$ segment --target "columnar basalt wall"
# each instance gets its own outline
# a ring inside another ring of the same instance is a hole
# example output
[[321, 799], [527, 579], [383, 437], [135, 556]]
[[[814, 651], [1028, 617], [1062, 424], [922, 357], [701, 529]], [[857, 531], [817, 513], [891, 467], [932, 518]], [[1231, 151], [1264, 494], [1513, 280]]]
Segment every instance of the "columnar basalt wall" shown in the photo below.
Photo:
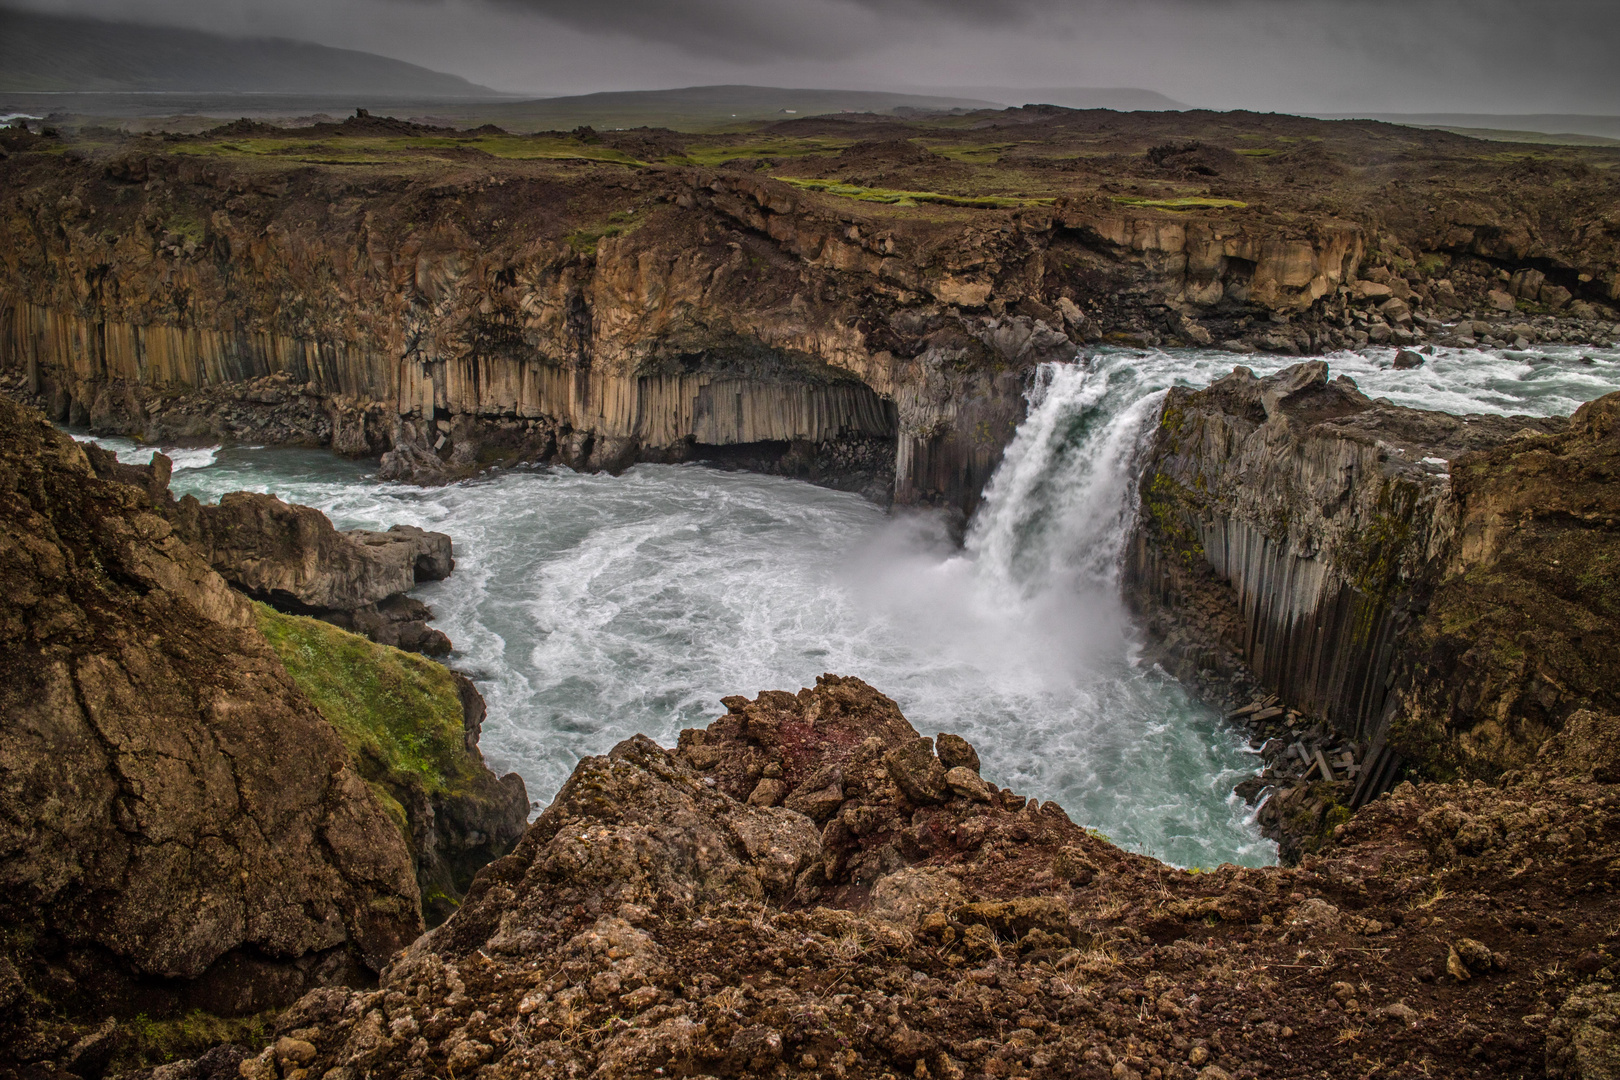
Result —
[[1402, 667], [1401, 637], [1422, 612], [1443, 573], [1458, 527], [1446, 463], [1460, 453], [1512, 439], [1526, 418], [1455, 417], [1373, 403], [1343, 377], [1329, 382], [1327, 363], [1315, 360], [1261, 380], [1242, 367], [1204, 391], [1172, 390], [1167, 397], [1142, 482], [1142, 515], [1127, 556], [1127, 593], [1178, 650], [1184, 675], [1242, 673], [1366, 745], [1382, 740], [1395, 706], [1394, 688]]
[[1586, 405], [1575, 418], [1457, 417], [1371, 402], [1345, 378], [1328, 382], [1326, 363], [1317, 360], [1260, 380], [1243, 367], [1201, 392], [1175, 388], [1167, 395], [1141, 484], [1141, 514], [1127, 552], [1126, 591], [1182, 678], [1208, 686], [1254, 683], [1375, 751], [1387, 744], [1417, 767], [1442, 775], [1494, 775], [1527, 762], [1543, 740], [1577, 709], [1614, 710], [1614, 664], [1598, 643], [1620, 633], [1620, 615], [1596, 568], [1620, 556], [1611, 434], [1616, 395]]
[[1194, 307], [1251, 303], [1296, 312], [1349, 280], [1362, 254], [1359, 228], [1343, 222], [1296, 239], [1243, 224], [1169, 221], [1102, 201], [1023, 210], [946, 210], [912, 217], [803, 191], [760, 176], [669, 167], [575, 175], [508, 162], [430, 183], [385, 174], [356, 178], [154, 153], [106, 162], [16, 159], [4, 165], [12, 193], [0, 213], [0, 368], [11, 387], [61, 419], [147, 438], [244, 438], [311, 443], [367, 456], [403, 448], [401, 475], [458, 475], [512, 455], [555, 456], [584, 468], [701, 456], [705, 447], [764, 447], [823, 458], [852, 439], [889, 443], [895, 497], [971, 511], [1022, 414], [1027, 372], [1042, 361], [1073, 358], [1081, 341], [1128, 330], [1141, 340], [1200, 341]]

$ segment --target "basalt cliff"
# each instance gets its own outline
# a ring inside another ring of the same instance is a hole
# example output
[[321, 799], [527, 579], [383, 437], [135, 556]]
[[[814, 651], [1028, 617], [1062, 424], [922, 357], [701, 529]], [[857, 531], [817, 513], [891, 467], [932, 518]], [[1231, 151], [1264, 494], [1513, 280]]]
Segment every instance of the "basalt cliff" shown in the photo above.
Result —
[[[1346, 377], [1329, 381], [1327, 363], [1315, 360], [1260, 379], [1242, 367], [1203, 390], [1172, 388], [1165, 401], [1141, 477], [1141, 512], [1126, 558], [1125, 589], [1170, 669], [1217, 701], [1257, 700], [1232, 714], [1250, 724], [1277, 764], [1249, 794], [1277, 793], [1261, 816], [1308, 840], [1396, 782], [1403, 767], [1433, 778], [1517, 776], [1567, 717], [1587, 709], [1615, 715], [1620, 674], [1613, 643], [1620, 626], [1614, 583], [1620, 560], [1620, 440], [1615, 436], [1620, 394], [1589, 402], [1569, 418], [1454, 416], [1371, 401]], [[1308, 748], [1333, 738], [1340, 744], [1318, 756]]]
[[1491, 143], [1382, 125], [1231, 114], [1104, 114], [1032, 107], [939, 125], [868, 117], [803, 119], [751, 135], [454, 132], [368, 117], [301, 130], [239, 123], [202, 136], [9, 135], [0, 175], [0, 367], [9, 388], [63, 421], [146, 439], [292, 441], [383, 458], [383, 475], [432, 481], [515, 460], [557, 460], [581, 469], [699, 458], [796, 475], [902, 501], [972, 510], [1020, 416], [1027, 373], [1040, 360], [1072, 358], [1080, 343], [1206, 344], [1295, 354], [1370, 343], [1612, 339], [1620, 255], [1609, 150], [1536, 150], [1505, 166]]

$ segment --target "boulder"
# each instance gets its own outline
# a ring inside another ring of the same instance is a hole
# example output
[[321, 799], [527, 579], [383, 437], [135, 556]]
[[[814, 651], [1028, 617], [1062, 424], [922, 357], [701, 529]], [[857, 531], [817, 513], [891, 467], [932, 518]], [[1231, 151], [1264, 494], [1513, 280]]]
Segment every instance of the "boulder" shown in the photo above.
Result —
[[1555, 311], [1561, 309], [1570, 303], [1574, 294], [1567, 288], [1552, 284], [1544, 284], [1536, 296], [1543, 305]]
[[934, 754], [932, 740], [925, 737], [918, 737], [905, 745], [890, 751], [884, 756], [884, 764], [896, 784], [909, 800], [920, 805], [944, 802], [949, 791], [946, 770]]
[[1505, 312], [1513, 311], [1516, 307], [1514, 296], [1509, 292], [1498, 289], [1487, 292], [1487, 301], [1495, 309]]
[[935, 741], [935, 749], [941, 764], [947, 771], [962, 766], [976, 773], [980, 772], [980, 759], [975, 749], [963, 737], [953, 734], [939, 733]]
[[1393, 366], [1396, 370], [1411, 370], [1423, 366], [1425, 359], [1422, 354], [1411, 350], [1403, 349], [1398, 351], [1394, 359]]
[[1379, 310], [1390, 323], [1394, 324], [1409, 325], [1412, 321], [1412, 314], [1409, 306], [1403, 299], [1393, 297], [1379, 306]]
[[1545, 281], [1545, 274], [1540, 271], [1526, 268], [1515, 272], [1509, 280], [1508, 291], [1512, 296], [1532, 300], [1537, 299]]
[[819, 770], [787, 796], [783, 804], [787, 809], [798, 812], [818, 822], [823, 822], [836, 813], [844, 798], [842, 772], [835, 767], [829, 767]]
[[982, 780], [977, 772], [964, 766], [957, 766], [946, 771], [945, 776], [946, 784], [953, 793], [967, 799], [989, 803], [993, 797], [993, 790], [989, 784]]

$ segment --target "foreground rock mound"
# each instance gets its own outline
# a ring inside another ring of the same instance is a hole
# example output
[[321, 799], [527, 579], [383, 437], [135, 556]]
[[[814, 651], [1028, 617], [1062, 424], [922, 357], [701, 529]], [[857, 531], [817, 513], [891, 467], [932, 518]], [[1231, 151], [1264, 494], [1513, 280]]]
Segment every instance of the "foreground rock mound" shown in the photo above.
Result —
[[1342, 828], [1329, 855], [1298, 867], [1188, 873], [1122, 851], [1071, 822], [1057, 806], [1026, 801], [979, 778], [974, 750], [955, 737], [920, 738], [889, 700], [857, 680], [824, 675], [812, 690], [727, 699], [728, 714], [668, 751], [639, 736], [581, 765], [513, 853], [484, 869], [460, 911], [398, 958], [375, 991], [316, 990], [278, 1020], [280, 1039], [242, 1067], [243, 1077], [645, 1076], [1240, 1078], [1282, 1076], [1558, 1075], [1596, 1080], [1615, 1044], [1611, 1013], [1616, 902], [1607, 868], [1620, 853], [1620, 792], [1596, 779], [1584, 755], [1619, 732], [1609, 720], [1548, 751], [1542, 771], [1515, 788], [1404, 786]]
[[224, 1013], [258, 1010], [290, 1000], [310, 985], [363, 978], [419, 933], [423, 924], [409, 851], [401, 835], [353, 767], [338, 736], [293, 681], [254, 626], [251, 606], [180, 539], [143, 490], [97, 477], [84, 450], [32, 412], [0, 400], [0, 787], [0, 925], [4, 925], [3, 1027], [43, 1011], [156, 1014], [193, 1005]]

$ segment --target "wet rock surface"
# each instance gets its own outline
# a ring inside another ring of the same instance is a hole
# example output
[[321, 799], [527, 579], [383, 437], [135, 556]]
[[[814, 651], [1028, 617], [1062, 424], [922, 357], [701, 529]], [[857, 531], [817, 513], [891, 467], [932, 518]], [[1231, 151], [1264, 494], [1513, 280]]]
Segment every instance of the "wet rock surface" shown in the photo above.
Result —
[[[430, 1076], [748, 1076], [1229, 1077], [1610, 1076], [1617, 903], [1608, 867], [1620, 852], [1620, 790], [1594, 779], [1590, 748], [1620, 733], [1613, 717], [1550, 744], [1535, 770], [1494, 785], [1403, 785], [1368, 806], [1298, 867], [1185, 872], [1121, 851], [1067, 819], [1060, 809], [992, 788], [988, 803], [957, 795], [918, 803], [895, 781], [888, 755], [921, 769], [923, 742], [889, 700], [857, 680], [825, 675], [812, 690], [727, 699], [728, 714], [665, 751], [640, 736], [583, 763], [513, 853], [485, 869], [461, 911], [398, 957], [374, 991], [317, 990], [278, 1019], [278, 1034], [242, 1075]], [[743, 801], [766, 779], [824, 790], [829, 769], [839, 773], [843, 800], [827, 822]]]

